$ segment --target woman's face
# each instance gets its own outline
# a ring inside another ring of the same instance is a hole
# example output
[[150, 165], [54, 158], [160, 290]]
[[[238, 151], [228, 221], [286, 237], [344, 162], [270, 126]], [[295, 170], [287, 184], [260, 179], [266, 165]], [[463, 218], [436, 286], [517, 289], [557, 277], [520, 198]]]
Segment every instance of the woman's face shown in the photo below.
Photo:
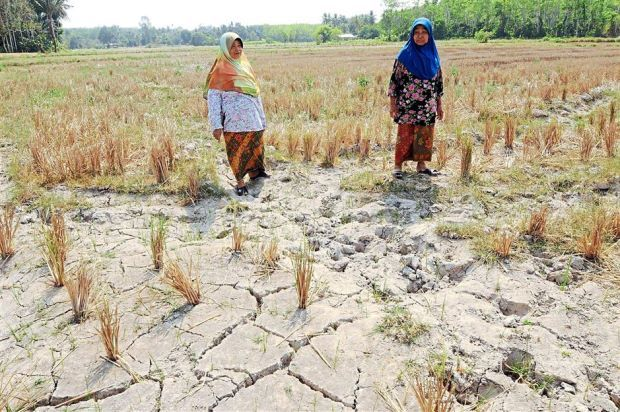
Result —
[[241, 40], [236, 39], [233, 43], [229, 51], [230, 54], [232, 58], [236, 60], [240, 58], [241, 55], [243, 50], [243, 47], [240, 41]]
[[428, 32], [424, 26], [420, 25], [419, 25], [414, 28], [413, 37], [412, 35], [414, 43], [418, 46], [423, 46], [427, 44], [429, 40], [429, 36]]

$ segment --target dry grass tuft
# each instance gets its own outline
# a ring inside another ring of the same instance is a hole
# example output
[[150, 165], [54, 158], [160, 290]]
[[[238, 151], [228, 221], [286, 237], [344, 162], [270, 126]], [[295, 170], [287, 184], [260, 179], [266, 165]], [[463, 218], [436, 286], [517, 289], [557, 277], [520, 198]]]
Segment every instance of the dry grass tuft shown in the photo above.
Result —
[[7, 204], [2, 207], [2, 213], [0, 213], [0, 259], [4, 260], [13, 255], [15, 251], [13, 244], [14, 237], [17, 229], [18, 222], [15, 218], [15, 207], [11, 204]]
[[544, 131], [543, 135], [544, 145], [544, 150], [545, 154], [549, 155], [553, 154], [554, 148], [560, 143], [562, 134], [562, 129], [558, 122], [554, 119], [547, 127]]
[[473, 154], [473, 144], [471, 139], [466, 138], [462, 140], [461, 149], [461, 179], [465, 180], [469, 180], [471, 176], [471, 170]]
[[608, 220], [608, 230], [613, 238], [615, 240], [616, 240], [620, 239], [620, 211], [616, 211], [611, 213], [611, 215]]
[[578, 129], [581, 138], [580, 143], [580, 161], [586, 162], [590, 160], [592, 152], [594, 148], [595, 142], [595, 135], [594, 130], [590, 127], [582, 127]]
[[431, 368], [431, 372], [426, 378], [416, 374], [412, 379], [411, 385], [421, 412], [448, 412], [454, 410], [454, 398], [449, 389], [450, 383], [448, 378], [443, 374], [433, 373]]
[[311, 162], [312, 160], [318, 144], [318, 140], [316, 134], [310, 131], [306, 131], [303, 136], [302, 142], [303, 146], [303, 161], [307, 162]]
[[157, 183], [164, 184], [169, 178], [170, 174], [170, 170], [169, 163], [166, 152], [161, 147], [157, 146], [152, 146], [150, 153], [150, 163], [151, 169], [156, 179]]
[[296, 130], [291, 132], [287, 133], [286, 140], [286, 148], [287, 154], [290, 159], [294, 159], [297, 155], [299, 149], [300, 143], [300, 139], [299, 135]]
[[129, 151], [127, 141], [116, 137], [116, 139], [108, 137], [104, 141], [104, 154], [107, 166], [106, 171], [107, 173], [112, 175], [119, 174], [123, 174], [129, 161], [128, 155]]
[[611, 158], [615, 157], [615, 150], [617, 138], [617, 123], [614, 121], [609, 123], [607, 127], [603, 136], [603, 141], [607, 157]]
[[448, 161], [448, 146], [447, 141], [443, 140], [440, 140], [437, 145], [437, 168], [438, 170], [442, 170], [446, 165]]
[[599, 213], [594, 217], [593, 224], [590, 229], [590, 231], [578, 240], [578, 246], [579, 252], [583, 254], [586, 259], [593, 260], [600, 260], [602, 252], [603, 240], [605, 234], [606, 222], [606, 217], [604, 213]]
[[484, 134], [483, 151], [484, 155], [490, 155], [492, 148], [495, 143], [496, 139], [496, 130], [497, 126], [494, 120], [488, 118], [485, 123]]
[[187, 196], [190, 203], [194, 204], [198, 200], [199, 200], [201, 195], [200, 190], [199, 174], [196, 168], [192, 168], [187, 171]]
[[241, 227], [235, 222], [232, 230], [232, 246], [231, 248], [234, 253], [239, 253], [242, 251], [244, 243], [246, 239], [246, 236]]
[[200, 304], [201, 294], [200, 280], [197, 277], [192, 280], [192, 266], [191, 261], [187, 271], [182, 270], [178, 262], [173, 260], [170, 260], [165, 263], [162, 281], [176, 290], [186, 299], [188, 303], [194, 306]]
[[92, 276], [88, 274], [88, 267], [84, 264], [80, 264], [74, 274], [74, 278], [68, 278], [65, 285], [70, 298], [74, 314], [74, 318], [75, 322], [80, 323], [87, 318], [91, 301], [92, 294], [93, 280]]
[[526, 232], [530, 236], [535, 239], [543, 239], [544, 237], [547, 223], [548, 213], [549, 209], [545, 206], [538, 211], [532, 212]]
[[309, 302], [309, 294], [314, 268], [313, 269], [314, 259], [313, 254], [307, 241], [304, 241], [299, 251], [298, 251], [292, 255], [291, 259], [293, 267], [293, 273], [295, 280], [295, 287], [297, 292], [298, 306], [299, 309], [306, 309]]
[[167, 219], [162, 216], [156, 216], [151, 219], [150, 226], [150, 247], [153, 264], [155, 270], [159, 270], [162, 268], [165, 249], [165, 245], [167, 229]]
[[366, 138], [362, 138], [360, 141], [359, 146], [359, 159], [360, 163], [362, 163], [367, 159], [368, 159], [370, 151], [370, 139]]
[[261, 246], [261, 253], [263, 261], [269, 268], [275, 269], [275, 268], [280, 257], [278, 242], [278, 239], [274, 237], [270, 240], [269, 244], [265, 246], [265, 245]]
[[120, 327], [120, 318], [118, 315], [118, 307], [115, 308], [114, 312], [111, 311], [109, 304], [106, 299], [97, 313], [100, 325], [98, 331], [99, 334], [105, 349], [107, 358], [112, 361], [117, 361], [120, 357], [119, 337]]
[[509, 116], [505, 118], [504, 141], [505, 149], [513, 150], [514, 142], [516, 136], [517, 120], [513, 117]]
[[41, 247], [47, 264], [53, 279], [54, 286], [59, 287], [63, 286], [65, 282], [65, 265], [70, 243], [65, 224], [64, 215], [59, 210], [52, 213], [49, 226], [43, 225], [41, 230], [42, 236], [42, 243]]
[[505, 258], [509, 257], [511, 252], [511, 247], [515, 239], [515, 235], [506, 231], [502, 231], [504, 232], [496, 233], [493, 237], [493, 249], [496, 254], [500, 257]]
[[341, 141], [338, 137], [334, 137], [329, 139], [324, 143], [323, 152], [323, 159], [322, 166], [330, 168], [335, 166], [338, 159], [339, 154], [341, 145]]

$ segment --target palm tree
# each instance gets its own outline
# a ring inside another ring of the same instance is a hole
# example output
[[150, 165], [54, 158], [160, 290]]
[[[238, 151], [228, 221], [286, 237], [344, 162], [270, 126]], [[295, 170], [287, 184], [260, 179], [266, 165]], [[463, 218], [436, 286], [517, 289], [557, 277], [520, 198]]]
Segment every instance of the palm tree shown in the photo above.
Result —
[[47, 28], [49, 35], [54, 47], [54, 51], [57, 52], [57, 27], [60, 27], [60, 20], [67, 17], [67, 11], [71, 6], [69, 5], [67, 0], [30, 0], [33, 7], [37, 15]]

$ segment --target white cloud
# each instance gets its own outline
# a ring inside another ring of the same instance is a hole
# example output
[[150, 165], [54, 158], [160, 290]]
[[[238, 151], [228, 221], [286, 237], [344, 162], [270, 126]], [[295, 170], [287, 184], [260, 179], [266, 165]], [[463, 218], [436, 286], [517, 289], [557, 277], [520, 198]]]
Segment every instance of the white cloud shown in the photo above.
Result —
[[68, 11], [68, 17], [64, 22], [64, 27], [89, 27], [117, 25], [123, 27], [137, 27], [142, 16], [147, 16], [155, 27], [176, 26], [190, 29], [203, 25], [220, 26], [234, 21], [245, 25], [260, 24], [309, 23], [320, 23], [323, 13], [338, 14], [348, 16], [366, 13], [372, 10], [379, 18], [382, 11], [383, 0], [317, 0], [297, 1], [275, 0], [241, 0], [213, 3], [209, 0], [177, 0], [173, 1], [155, 0], [108, 0], [104, 2], [100, 0], [70, 0], [71, 7]]

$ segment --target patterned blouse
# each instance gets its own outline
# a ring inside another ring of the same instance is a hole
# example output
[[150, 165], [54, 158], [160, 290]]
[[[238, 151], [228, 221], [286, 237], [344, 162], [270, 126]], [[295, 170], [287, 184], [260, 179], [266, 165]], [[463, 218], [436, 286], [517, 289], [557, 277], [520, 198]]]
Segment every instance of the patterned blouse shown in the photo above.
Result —
[[397, 114], [394, 120], [397, 124], [434, 125], [436, 117], [438, 97], [443, 96], [443, 82], [441, 68], [433, 79], [427, 80], [420, 79], [408, 71], [406, 67], [396, 59], [394, 66], [388, 89], [388, 95], [396, 98]]
[[209, 120], [212, 130], [223, 128], [225, 132], [247, 132], [264, 130], [266, 127], [266, 120], [261, 98], [248, 95], [233, 91], [225, 91], [210, 89], [207, 95]]

